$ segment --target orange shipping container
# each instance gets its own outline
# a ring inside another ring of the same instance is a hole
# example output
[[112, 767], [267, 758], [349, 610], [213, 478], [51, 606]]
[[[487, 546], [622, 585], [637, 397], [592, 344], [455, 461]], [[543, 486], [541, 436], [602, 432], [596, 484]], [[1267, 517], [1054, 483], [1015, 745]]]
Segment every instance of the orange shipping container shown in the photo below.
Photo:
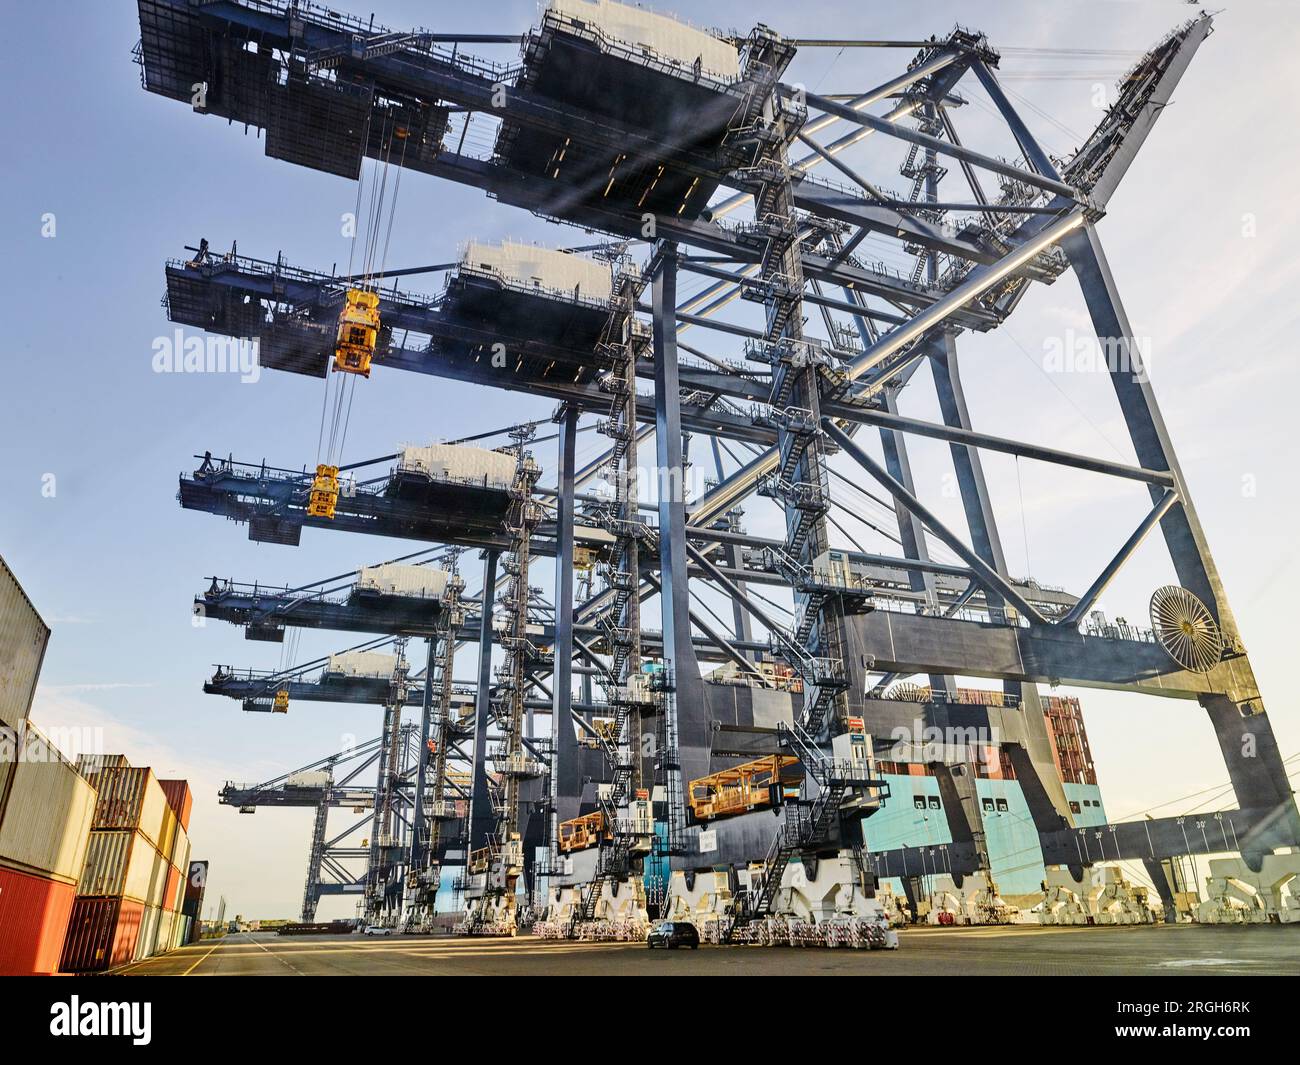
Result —
[[74, 903], [74, 889], [71, 885], [33, 876], [0, 866], [0, 956], [0, 975], [49, 975], [57, 971], [70, 916]]
[[180, 909], [181, 874], [179, 869], [169, 863], [167, 879], [162, 905], [167, 909], [175, 911]]
[[191, 790], [187, 780], [160, 780], [159, 783], [183, 830], [188, 832], [193, 799]]

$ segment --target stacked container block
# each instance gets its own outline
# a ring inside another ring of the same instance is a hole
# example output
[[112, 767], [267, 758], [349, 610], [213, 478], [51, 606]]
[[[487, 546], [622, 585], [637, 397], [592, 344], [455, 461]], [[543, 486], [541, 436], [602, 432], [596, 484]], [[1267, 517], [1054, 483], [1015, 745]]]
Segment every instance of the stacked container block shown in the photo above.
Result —
[[189, 874], [184, 886], [182, 911], [187, 921], [187, 937], [185, 942], [197, 942], [201, 934], [201, 916], [206, 884], [208, 865], [208, 861], [190, 861]]
[[65, 972], [93, 972], [144, 959], [173, 947], [175, 918], [182, 899], [180, 868], [187, 868], [189, 851], [187, 828], [192, 800], [186, 781], [159, 782], [149, 768], [132, 768], [120, 755], [84, 761], [98, 792], [93, 825], [61, 965]]
[[95, 791], [28, 718], [50, 632], [7, 565], [0, 558], [0, 931], [0, 975], [49, 974], [57, 970], [77, 881], [86, 851], [95, 802]]

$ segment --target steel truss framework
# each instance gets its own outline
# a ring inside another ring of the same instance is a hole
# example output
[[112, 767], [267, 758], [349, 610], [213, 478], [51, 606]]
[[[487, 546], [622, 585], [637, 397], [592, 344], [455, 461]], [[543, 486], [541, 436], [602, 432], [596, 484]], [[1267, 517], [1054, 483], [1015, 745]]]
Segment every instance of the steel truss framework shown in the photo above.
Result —
[[[900, 713], [873, 676], [931, 675], [927, 722], [945, 717], [959, 675], [1001, 680], [1009, 697], [1004, 710], [967, 708], [1001, 729], [1050, 865], [1238, 850], [1254, 868], [1268, 851], [1300, 842], [1300, 823], [1260, 694], [1098, 236], [1097, 221], [1213, 22], [1203, 15], [1172, 32], [1135, 66], [1097, 130], [1068, 162], [1047, 156], [996, 80], [997, 54], [982, 36], [962, 29], [921, 44], [905, 72], [867, 92], [832, 100], [781, 82], [796, 45], [761, 27], [737, 43], [742, 73], [731, 83], [667, 68], [548, 12], [513, 66], [471, 58], [450, 35], [395, 33], [290, 0], [140, 0], [144, 86], [180, 100], [202, 85], [208, 113], [267, 129], [267, 153], [341, 174], [376, 148], [365, 137], [321, 159], [288, 137], [294, 123], [321, 122], [324, 98], [366, 124], [421, 132], [409, 167], [482, 189], [497, 200], [628, 243], [654, 230], [646, 266], [621, 265], [604, 329], [585, 346], [465, 322], [449, 294], [432, 300], [385, 287], [379, 314], [392, 331], [376, 365], [527, 391], [559, 401], [560, 451], [553, 517], [449, 520], [400, 498], [385, 474], [361, 483], [331, 523], [304, 516], [304, 474], [209, 461], [181, 482], [181, 503], [250, 522], [250, 536], [296, 543], [304, 524], [474, 546], [486, 551], [485, 590], [496, 589], [499, 558], [510, 554], [514, 617], [527, 616], [527, 555], [555, 555], [558, 573], [548, 661], [518, 662], [492, 686], [490, 610], [481, 608], [471, 848], [492, 822], [483, 757], [486, 723], [508, 694], [506, 737], [516, 735], [523, 691], [549, 672], [554, 743], [548, 821], [590, 808], [568, 720], [585, 735], [597, 709], [617, 722], [603, 748], [613, 821], [630, 790], [654, 783], [671, 860], [685, 869], [860, 844], [861, 809], [808, 835], [799, 827], [834, 788], [811, 770], [850, 717], [885, 735]], [[1037, 684], [1096, 686], [1198, 701], [1212, 720], [1238, 802], [1189, 832], [1180, 818], [1075, 830], [1051, 758]], [[1137, 461], [1118, 463], [978, 432], [967, 409], [957, 345], [960, 332], [996, 330], [1034, 282], [1048, 283], [1073, 270], [1102, 348], [1119, 353], [1110, 375]], [[988, 450], [1146, 484], [1152, 509], [1085, 591], [1055, 598], [1010, 577], [981, 462]], [[741, 816], [719, 824], [708, 856], [683, 818], [682, 783], [710, 771], [719, 725], [752, 726], [700, 672], [699, 661], [718, 657], [748, 669], [765, 645], [802, 679], [802, 698], [776, 742], [807, 757], [813, 783], [772, 840], [770, 820]], [[328, 348], [300, 340], [335, 315], [349, 280], [251, 258], [197, 256], [167, 265], [169, 311], [174, 320], [233, 335], [300, 341], [275, 350], [282, 369], [324, 374]], [[1158, 528], [1182, 587], [1213, 621], [1222, 649], [1208, 668], [1190, 668], [1148, 634], [1088, 628], [1088, 614], [1120, 569]], [[848, 553], [869, 569], [865, 586], [829, 579], [818, 565], [830, 542], [829, 452], [842, 450], [895, 504], [902, 557]], [[625, 487], [640, 446], [653, 437], [660, 478], [684, 485], [684, 433], [742, 448], [743, 464], [698, 497], [660, 490], [651, 526]], [[626, 74], [633, 93], [662, 92], [664, 122], [649, 122], [625, 97], [595, 104], [542, 72], [552, 49], [583, 49]], [[948, 442], [968, 529], [961, 536], [917, 498], [906, 447], [912, 435]], [[1022, 156], [1010, 162], [964, 145], [954, 122], [964, 77], [984, 87]], [[869, 137], [906, 143], [910, 198], [880, 190], [838, 157]], [[785, 537], [764, 542], [739, 528], [737, 505], [754, 492], [774, 500], [785, 513]], [[900, 416], [896, 398], [928, 364], [942, 414], [941, 424]], [[601, 574], [578, 602], [574, 551], [588, 529], [613, 536]], [[719, 587], [735, 606], [735, 634], [720, 631], [691, 606], [691, 580]], [[595, 464], [577, 470], [573, 443], [580, 416], [599, 413], [612, 446]], [[895, 241], [917, 261], [905, 277], [855, 255], [868, 235]], [[721, 360], [681, 341], [681, 330], [696, 327], [744, 341], [746, 363]], [[947, 854], [951, 872], [975, 872], [983, 863], [978, 826], [965, 826]], [[797, 606], [791, 626], [767, 614], [755, 589], [765, 582], [791, 588]], [[876, 873], [908, 876], [925, 867], [919, 848], [874, 854]], [[628, 678], [647, 655], [664, 666], [653, 698], [628, 694]], [[759, 328], [716, 321], [712, 314], [738, 297], [764, 308]], [[517, 359], [510, 375], [484, 371], [475, 353], [501, 339]], [[607, 466], [624, 486], [611, 506], [580, 491]], [[616, 833], [592, 875], [614, 878], [626, 867]], [[497, 134], [492, 154], [479, 157], [463, 149], [471, 126]], [[662, 634], [645, 633], [638, 612], [647, 597], [659, 597]], [[940, 197], [946, 162], [960, 171], [970, 197]], [[679, 301], [683, 272], [710, 280], [703, 294]], [[883, 467], [861, 447], [865, 427], [881, 434]], [[630, 754], [643, 729], [657, 731], [653, 757]], [[822, 314], [830, 339], [804, 334], [807, 310]], [[942, 542], [961, 564], [933, 562], [930, 543]], [[830, 183], [812, 171], [828, 162], [849, 184]], [[817, 137], [837, 122], [851, 129], [833, 141]], [[583, 677], [584, 701], [572, 698], [573, 675]], [[608, 693], [597, 706], [590, 680]]]
[[[355, 747], [326, 756], [296, 770], [258, 784], [226, 783], [219, 794], [220, 802], [250, 814], [260, 807], [314, 809], [314, 813], [301, 913], [303, 922], [313, 921], [322, 896], [353, 896], [364, 900], [375, 868], [369, 838], [359, 845], [355, 837], [368, 829], [373, 836], [376, 816], [382, 805], [383, 786], [361, 783], [369, 773], [387, 776], [381, 764], [393, 746], [393, 736], [382, 734]], [[407, 724], [397, 732], [398, 767], [394, 792], [396, 804], [407, 811], [399, 816], [408, 820], [419, 749], [416, 726]], [[348, 809], [355, 816], [340, 830], [330, 831], [329, 811]], [[365, 909], [367, 918], [380, 918], [385, 907], [381, 905]]]

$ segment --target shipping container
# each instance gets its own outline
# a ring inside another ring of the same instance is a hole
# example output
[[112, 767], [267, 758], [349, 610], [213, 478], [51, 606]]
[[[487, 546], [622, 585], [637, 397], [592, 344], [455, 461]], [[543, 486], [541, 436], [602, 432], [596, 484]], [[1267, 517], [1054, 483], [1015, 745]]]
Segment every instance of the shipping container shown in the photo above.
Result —
[[171, 863], [180, 870], [182, 879], [187, 875], [189, 864], [191, 844], [187, 833], [178, 827], [175, 842], [169, 856]]
[[132, 961], [142, 961], [158, 952], [159, 947], [158, 942], [163, 906], [146, 906], [143, 912], [140, 931], [132, 957]]
[[79, 898], [74, 903], [67, 931], [60, 968], [63, 972], [95, 972], [131, 962], [140, 935], [145, 909], [143, 903], [121, 898]]
[[149, 905], [162, 904], [170, 865], [142, 833], [118, 830], [96, 830], [91, 833], [84, 869], [77, 893], [82, 896], [121, 896]]
[[108, 768], [129, 768], [129, 762], [124, 754], [81, 754], [76, 761], [76, 765], [79, 771], [88, 778], [92, 775]]
[[177, 930], [176, 926], [179, 916], [173, 911], [164, 909], [161, 913], [159, 928], [157, 953], [163, 953], [173, 949], [175, 937]]
[[31, 875], [0, 865], [0, 975], [48, 975], [57, 971], [75, 898], [74, 885]]
[[184, 894], [185, 900], [193, 900], [201, 904], [204, 895], [209, 863], [205, 860], [191, 860], [188, 869], [188, 874]]
[[179, 822], [169, 803], [165, 803], [162, 826], [156, 841], [157, 848], [163, 856], [170, 859], [177, 841], [177, 833], [179, 829]]
[[378, 566], [362, 568], [358, 573], [356, 588], [360, 591], [395, 597], [433, 599], [441, 597], [446, 587], [449, 576], [448, 572], [431, 566], [386, 564]]
[[161, 902], [162, 907], [172, 910], [179, 910], [182, 894], [181, 873], [175, 866], [169, 863], [166, 884]]
[[168, 830], [170, 808], [166, 796], [150, 768], [110, 767], [93, 774], [91, 781], [98, 789], [98, 799], [93, 827], [97, 829], [141, 830], [156, 848], [170, 842], [164, 838]]
[[96, 799], [93, 788], [35, 726], [28, 724], [23, 731], [19, 758], [8, 777], [8, 797], [0, 821], [0, 860], [13, 868], [36, 875], [75, 884], [84, 863]]
[[516, 456], [484, 449], [459, 446], [434, 444], [424, 447], [407, 446], [402, 448], [399, 459], [399, 469], [422, 473], [434, 480], [469, 483], [507, 490], [513, 483], [516, 469]]
[[330, 655], [326, 673], [350, 676], [390, 679], [397, 665], [397, 656], [380, 652], [358, 651], [351, 651]]
[[188, 833], [193, 801], [193, 795], [187, 780], [160, 780], [159, 783], [166, 797], [182, 828]]
[[193, 920], [188, 915], [178, 914], [177, 919], [177, 933], [175, 937], [175, 949], [185, 945], [191, 942], [192, 928]]
[[200, 903], [196, 900], [185, 900], [181, 914], [187, 922], [187, 937], [181, 944], [197, 942], [201, 938], [202, 926], [200, 919]]
[[27, 720], [49, 637], [50, 631], [4, 561], [0, 557], [0, 726], [18, 729]]

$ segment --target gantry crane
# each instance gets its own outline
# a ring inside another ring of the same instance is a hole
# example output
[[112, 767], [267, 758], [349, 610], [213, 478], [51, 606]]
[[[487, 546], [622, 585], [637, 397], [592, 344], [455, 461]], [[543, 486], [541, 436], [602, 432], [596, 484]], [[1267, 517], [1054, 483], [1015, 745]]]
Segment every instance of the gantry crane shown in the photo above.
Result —
[[[314, 813], [301, 915], [303, 922], [313, 922], [321, 896], [363, 896], [369, 879], [370, 846], [357, 844], [354, 837], [372, 823], [376, 802], [376, 787], [358, 783], [378, 762], [387, 739], [380, 736], [258, 784], [225, 783], [219, 795], [220, 803], [238, 808], [240, 813], [251, 814], [261, 807], [313, 808]], [[330, 809], [346, 809], [359, 818], [331, 836], [327, 828]], [[415, 750], [415, 725], [402, 728], [402, 751]], [[414, 775], [409, 767], [400, 775], [407, 777]]]
[[[466, 295], [489, 282], [471, 270], [434, 305], [381, 291], [373, 364], [526, 391], [563, 403], [562, 431], [571, 438], [581, 414], [617, 411], [604, 463], [619, 467], [652, 426], [658, 469], [684, 484], [684, 433], [736, 447], [738, 467], [707, 492], [659, 491], [651, 530], [622, 498], [612, 512], [559, 490], [556, 526], [604, 530], [612, 566], [587, 603], [573, 603], [575, 536], [552, 539], [558, 565], [552, 692], [555, 782], [569, 780], [576, 755], [567, 662], [600, 654], [580, 636], [584, 623], [603, 624], [617, 688], [637, 650], [624, 631], [632, 603], [657, 594], [663, 623], [652, 699], [627, 720], [653, 726], [652, 776], [666, 853], [681, 871], [766, 865], [732, 916], [738, 927], [772, 906], [782, 866], [797, 854], [850, 853], [865, 884], [863, 817], [883, 795], [867, 765], [844, 770], [840, 746], [886, 733], [900, 711], [886, 684], [921, 672], [931, 678], [923, 720], [941, 718], [956, 676], [981, 676], [1003, 683], [1011, 712], [992, 715], [1026, 798], [1045, 864], [1071, 866], [1233, 849], [1251, 863], [1300, 840], [1297, 812], [1248, 659], [1146, 373], [1097, 232], [1108, 202], [1213, 24], [1205, 14], [1177, 28], [1136, 63], [1097, 129], [1067, 161], [1049, 157], [1024, 123], [996, 76], [999, 54], [981, 34], [963, 29], [921, 42], [869, 42], [914, 53], [904, 73], [848, 98], [813, 94], [782, 80], [800, 45], [762, 26], [737, 39], [696, 30], [694, 62], [671, 55], [684, 30], [629, 42], [555, 3], [523, 39], [519, 62], [503, 64], [469, 55], [452, 35], [395, 32], [286, 0], [236, 0], [197, 7], [182, 0], [140, 0], [144, 87], [186, 102], [203, 85], [202, 111], [265, 129], [268, 156], [355, 178], [365, 157], [391, 159], [394, 136], [408, 143], [399, 165], [482, 189], [502, 203], [651, 249], [647, 261], [594, 315], [586, 295], [551, 300], [577, 321], [600, 317], [598, 334], [568, 345], [538, 317], [524, 330], [502, 300], [485, 316]], [[1173, 818], [1077, 831], [1053, 767], [1038, 683], [1107, 687], [1197, 701], [1212, 720], [1238, 802], [1198, 835]], [[956, 342], [962, 331], [996, 331], [1035, 283], [1050, 284], [1073, 270], [1101, 345], [1116, 354], [1110, 375], [1137, 463], [1111, 461], [976, 431], [966, 402]], [[1086, 591], [1067, 596], [1011, 579], [980, 460], [989, 451], [1101, 475], [1149, 494], [1151, 509]], [[167, 268], [172, 319], [231, 335], [260, 335], [272, 368], [326, 374], [350, 281], [232, 257], [233, 262], [183, 261]], [[253, 538], [296, 542], [303, 524], [388, 533], [521, 554], [516, 532], [466, 514], [404, 507], [397, 476], [339, 496], [328, 517], [312, 511], [312, 475], [227, 465], [182, 480], [182, 504], [248, 520]], [[793, 754], [808, 770], [799, 796], [784, 804], [774, 837], [769, 814], [729, 816], [706, 829], [684, 824], [684, 786], [710, 775], [719, 759]], [[701, 677], [698, 636], [741, 669], [765, 648], [718, 631], [694, 611], [689, 580], [717, 589], [771, 637], [766, 651], [800, 678], [775, 726], [756, 725], [755, 701]], [[832, 550], [833, 451], [895, 508], [902, 557]], [[1150, 628], [1108, 625], [1090, 615], [1117, 573], [1156, 528], [1161, 531], [1180, 584], [1154, 590]], [[913, 435], [948, 442], [968, 533], [960, 537], [922, 500], [910, 474], [905, 440]], [[956, 129], [962, 79], [980, 83], [1018, 147], [1020, 159], [1006, 161], [966, 145]], [[907, 196], [881, 189], [839, 156], [865, 142], [906, 145]], [[756, 493], [778, 505], [786, 534], [763, 544], [727, 525], [739, 501]], [[928, 367], [942, 421], [902, 416], [896, 400]], [[679, 339], [690, 327], [743, 342], [743, 363], [718, 358]], [[763, 309], [758, 327], [713, 321], [707, 310], [736, 296]], [[790, 624], [766, 611], [755, 586], [768, 577], [792, 593], [796, 610]], [[953, 873], [977, 872], [987, 862], [975, 830], [946, 854]], [[906, 847], [873, 857], [876, 868], [916, 869], [925, 848]], [[509, 350], [509, 374], [488, 374], [480, 361], [492, 337]], [[883, 244], [914, 259], [906, 274], [863, 256]], [[943, 199], [944, 161], [959, 169], [970, 197]], [[616, 752], [606, 772], [615, 784], [647, 773]], [[704, 297], [678, 301], [681, 274], [710, 279]], [[491, 128], [491, 155], [465, 151], [469, 128]], [[571, 449], [561, 457], [559, 485], [578, 486]], [[885, 464], [864, 449], [864, 426], [878, 430]], [[807, 308], [824, 315], [825, 338], [808, 327]], [[840, 123], [850, 131], [829, 142], [817, 134]], [[849, 184], [812, 173], [829, 162]], [[636, 396], [633, 379], [653, 381], [653, 396]]]

